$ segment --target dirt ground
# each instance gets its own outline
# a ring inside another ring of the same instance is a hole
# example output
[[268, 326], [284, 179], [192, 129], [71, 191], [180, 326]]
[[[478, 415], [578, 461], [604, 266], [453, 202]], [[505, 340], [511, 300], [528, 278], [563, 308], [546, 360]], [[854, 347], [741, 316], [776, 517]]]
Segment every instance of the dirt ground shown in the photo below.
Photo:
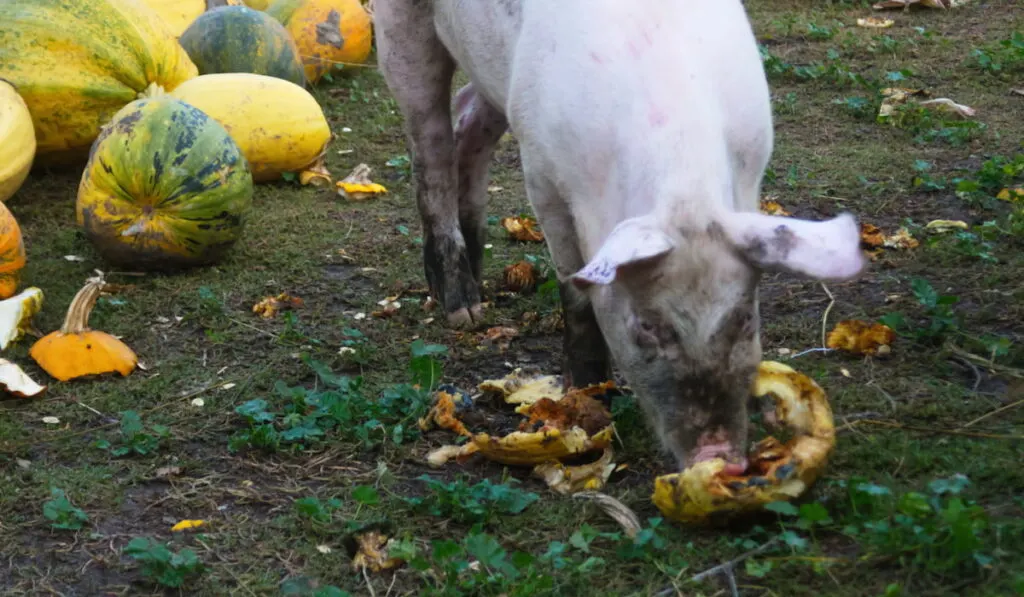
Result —
[[[847, 210], [891, 235], [903, 225], [920, 244], [910, 249], [883, 248], [862, 280], [827, 287], [781, 274], [766, 276], [761, 296], [765, 358], [783, 361], [815, 379], [828, 393], [840, 435], [826, 475], [791, 508], [705, 530], [663, 521], [650, 499], [654, 477], [668, 468], [629, 396], [615, 399], [616, 461], [625, 464], [603, 490], [636, 511], [645, 529], [632, 541], [595, 505], [555, 494], [525, 469], [476, 460], [433, 470], [423, 462], [427, 451], [456, 439], [447, 431], [416, 432], [430, 396], [410, 386], [434, 361], [446, 383], [471, 393], [479, 382], [522, 366], [558, 374], [562, 360], [557, 298], [547, 287], [513, 295], [500, 289], [508, 265], [529, 258], [545, 273], [545, 247], [508, 240], [498, 218], [528, 212], [514, 139], [502, 140], [492, 173], [487, 325], [463, 335], [446, 329], [424, 305], [421, 241], [399, 115], [376, 69], [341, 73], [315, 90], [337, 136], [327, 160], [336, 176], [366, 162], [390, 194], [362, 203], [289, 181], [259, 186], [245, 236], [222, 264], [171, 276], [111, 271], [73, 223], [79, 171], [35, 173], [9, 205], [22, 226], [29, 257], [23, 284], [42, 287], [47, 301], [35, 324], [42, 332], [58, 328], [69, 300], [95, 268], [129, 289], [99, 300], [90, 324], [124, 338], [146, 366], [127, 377], [52, 384], [43, 398], [0, 401], [0, 591], [5, 595], [521, 595], [594, 593], [610, 595], [885, 596], [1024, 595], [1024, 203], [996, 198], [1002, 189], [1024, 186], [1024, 91], [1024, 21], [1024, 11], [1015, 0], [976, 1], [955, 10], [872, 11], [868, 3], [750, 0], [747, 4], [764, 51], [775, 108], [776, 146], [764, 190], [795, 216], [818, 219]], [[823, 330], [844, 319], [885, 320], [899, 333], [884, 359], [820, 352]], [[383, 529], [411, 564], [383, 573], [352, 568], [350, 542], [369, 526]], [[886, 122], [877, 121], [881, 88], [923, 89], [977, 110], [967, 121], [936, 109], [902, 107]], [[277, 413], [267, 432], [281, 435], [326, 399], [334, 402], [320, 436], [306, 429], [262, 444], [244, 413]], [[283, 291], [303, 299], [302, 307], [266, 320], [251, 312], [255, 302]], [[29, 337], [5, 352], [39, 382], [48, 378], [28, 357]], [[177, 559], [155, 549], [133, 556], [125, 546], [141, 536], [166, 544]], [[924, 228], [935, 219], [963, 220], [971, 230], [941, 234]], [[144, 430], [130, 438], [120, 432], [125, 410], [139, 413]], [[762, 546], [726, 574], [690, 577]], [[506, 345], [481, 337], [496, 325], [518, 330]], [[891, 17], [890, 29], [857, 27], [858, 17]], [[184, 519], [205, 520], [199, 529], [172, 533], [171, 526]], [[391, 317], [377, 317], [380, 300], [402, 304]], [[416, 358], [426, 344], [446, 347], [443, 353]], [[53, 489], [63, 491], [70, 504], [54, 503]]]

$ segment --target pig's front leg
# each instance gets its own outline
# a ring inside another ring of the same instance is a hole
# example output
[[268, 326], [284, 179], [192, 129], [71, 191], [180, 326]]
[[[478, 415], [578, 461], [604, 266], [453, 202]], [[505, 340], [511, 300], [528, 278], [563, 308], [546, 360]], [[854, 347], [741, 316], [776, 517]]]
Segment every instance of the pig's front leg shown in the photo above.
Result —
[[402, 113], [415, 177], [417, 205], [422, 220], [424, 268], [431, 293], [445, 311], [450, 326], [466, 328], [482, 318], [480, 291], [459, 222], [459, 212], [456, 147], [451, 119], [451, 83], [455, 68], [455, 62], [436, 34], [433, 24], [432, 3], [400, 0], [381, 0], [375, 7], [375, 24], [377, 35], [378, 59], [382, 73]]
[[527, 155], [523, 155], [523, 162], [527, 194], [541, 225], [559, 280], [559, 291], [563, 313], [564, 328], [563, 349], [563, 382], [566, 387], [583, 387], [609, 380], [611, 376], [609, 351], [602, 333], [597, 323], [593, 307], [586, 294], [574, 286], [570, 279], [584, 264], [578, 245], [573, 218], [565, 201], [542, 173], [543, 169], [530, 165]]

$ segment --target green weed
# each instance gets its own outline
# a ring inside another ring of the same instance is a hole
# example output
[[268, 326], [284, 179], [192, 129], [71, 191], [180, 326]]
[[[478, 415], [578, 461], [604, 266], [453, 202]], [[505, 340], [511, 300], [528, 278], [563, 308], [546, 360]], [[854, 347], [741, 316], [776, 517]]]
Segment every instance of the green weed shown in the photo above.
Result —
[[172, 551], [168, 545], [147, 537], [135, 537], [124, 548], [123, 552], [140, 564], [140, 570], [144, 578], [151, 583], [171, 588], [181, 588], [187, 580], [198, 575], [204, 571], [204, 565], [193, 550], [185, 548], [177, 552]]
[[51, 522], [51, 528], [61, 530], [80, 530], [88, 521], [88, 517], [84, 511], [74, 506], [67, 497], [64, 491], [58, 488], [50, 488], [51, 499], [43, 504], [43, 517]]
[[417, 479], [424, 482], [428, 495], [421, 497], [403, 498], [415, 511], [435, 516], [449, 518], [454, 521], [466, 524], [489, 521], [494, 515], [507, 514], [519, 514], [540, 498], [537, 494], [520, 490], [514, 486], [518, 481], [511, 479], [504, 483], [496, 484], [486, 479], [474, 485], [469, 485], [463, 480], [445, 482], [423, 475]]
[[155, 424], [146, 429], [138, 413], [132, 410], [121, 412], [121, 423], [118, 440], [116, 444], [103, 439], [94, 442], [95, 447], [107, 451], [115, 457], [122, 457], [132, 455], [145, 456], [158, 451], [163, 441], [169, 437], [169, 430], [166, 426]]

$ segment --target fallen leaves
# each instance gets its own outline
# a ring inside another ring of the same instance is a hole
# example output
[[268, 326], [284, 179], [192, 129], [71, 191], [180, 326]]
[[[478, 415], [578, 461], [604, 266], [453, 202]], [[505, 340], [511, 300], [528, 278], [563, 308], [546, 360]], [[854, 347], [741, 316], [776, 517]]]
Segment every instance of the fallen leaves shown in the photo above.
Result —
[[777, 202], [773, 196], [769, 196], [762, 199], [760, 203], [759, 210], [762, 213], [767, 215], [784, 216], [789, 216], [792, 214], [787, 211]]
[[178, 532], [195, 529], [203, 526], [207, 524], [205, 520], [197, 519], [188, 519], [180, 521], [171, 528], [171, 532]]
[[252, 308], [252, 312], [267, 320], [273, 318], [281, 311], [290, 310], [303, 307], [304, 303], [301, 298], [292, 296], [286, 293], [282, 293], [272, 297], [266, 297], [257, 303]]
[[46, 386], [42, 386], [33, 380], [16, 364], [5, 359], [0, 359], [0, 385], [6, 393], [21, 398], [34, 397], [40, 394], [46, 390]]
[[368, 569], [373, 572], [379, 572], [395, 568], [403, 564], [403, 559], [389, 556], [390, 539], [384, 534], [376, 529], [355, 536], [357, 551], [352, 558], [351, 565], [353, 569], [358, 570]]
[[928, 91], [921, 89], [914, 89], [891, 87], [881, 89], [882, 102], [879, 108], [878, 117], [881, 121], [887, 119], [895, 113], [898, 106], [913, 102], [920, 106], [935, 108], [955, 114], [963, 118], [969, 118], [975, 116], [976, 110], [968, 106], [960, 104], [948, 98], [924, 99], [930, 95]]
[[896, 337], [893, 330], [887, 326], [879, 323], [870, 324], [859, 320], [847, 320], [839, 322], [826, 338], [826, 348], [841, 350], [858, 355], [884, 355], [890, 352], [890, 346]]
[[347, 199], [354, 201], [359, 201], [368, 199], [388, 192], [384, 186], [373, 182], [370, 178], [370, 174], [372, 170], [367, 164], [363, 163], [356, 166], [350, 174], [336, 184], [339, 194]]
[[535, 267], [529, 262], [525, 260], [506, 266], [504, 270], [504, 287], [511, 292], [523, 292], [531, 290], [535, 285], [537, 281], [537, 273]]
[[501, 218], [500, 223], [507, 232], [509, 236], [515, 240], [523, 242], [543, 242], [544, 236], [542, 232], [536, 228], [537, 222], [533, 218], [518, 216]]
[[858, 18], [856, 21], [857, 26], [865, 28], [869, 28], [880, 29], [892, 27], [895, 22], [891, 19], [876, 17], [867, 17], [865, 18]]

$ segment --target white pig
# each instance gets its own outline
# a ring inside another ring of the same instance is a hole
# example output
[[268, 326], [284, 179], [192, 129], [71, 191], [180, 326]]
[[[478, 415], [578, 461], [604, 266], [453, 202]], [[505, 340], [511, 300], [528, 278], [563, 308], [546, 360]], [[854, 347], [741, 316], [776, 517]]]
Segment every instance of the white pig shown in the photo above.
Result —
[[[865, 266], [855, 219], [847, 213], [821, 223], [758, 214], [761, 179], [772, 151], [773, 135], [769, 90], [750, 23], [739, 0], [375, 0], [374, 12], [380, 66], [404, 119], [415, 176], [417, 202], [424, 229], [424, 263], [429, 286], [452, 326], [463, 327], [482, 321], [480, 290], [489, 164], [497, 141], [510, 127], [519, 143], [528, 198], [542, 227], [558, 274], [565, 321], [565, 384], [581, 386], [608, 378], [612, 358], [635, 392], [660, 440], [681, 467], [716, 456], [727, 460], [730, 472], [742, 472], [747, 439], [747, 400], [761, 354], [757, 287], [763, 271], [785, 271], [821, 280], [844, 280], [857, 276]], [[457, 67], [472, 81], [455, 98], [456, 124], [452, 125], [451, 82]]]

